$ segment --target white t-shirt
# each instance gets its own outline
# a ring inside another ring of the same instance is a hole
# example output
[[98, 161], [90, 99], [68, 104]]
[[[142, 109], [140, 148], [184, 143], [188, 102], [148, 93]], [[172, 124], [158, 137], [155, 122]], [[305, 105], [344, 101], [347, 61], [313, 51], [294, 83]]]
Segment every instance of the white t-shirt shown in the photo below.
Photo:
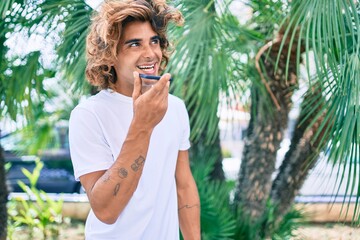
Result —
[[[87, 240], [105, 240], [109, 239], [124, 240], [168, 240], [179, 239], [179, 231], [177, 197], [175, 178], [175, 170], [179, 150], [187, 150], [190, 146], [189, 137], [190, 131], [188, 115], [184, 103], [175, 96], [169, 95], [167, 112], [162, 120], [155, 128], [152, 133], [146, 160], [138, 186], [131, 199], [114, 224], [105, 224], [98, 220], [91, 210], [86, 221], [85, 234]], [[71, 155], [76, 179], [85, 174], [96, 171], [108, 169], [118, 157], [129, 128], [133, 115], [133, 102], [131, 98], [109, 90], [102, 91], [79, 104], [71, 113], [69, 129], [69, 138]]]

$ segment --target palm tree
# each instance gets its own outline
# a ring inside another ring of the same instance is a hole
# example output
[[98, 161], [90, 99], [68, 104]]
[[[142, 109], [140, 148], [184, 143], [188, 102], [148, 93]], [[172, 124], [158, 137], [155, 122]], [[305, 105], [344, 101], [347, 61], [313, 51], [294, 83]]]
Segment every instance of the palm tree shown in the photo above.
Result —
[[[0, 197], [2, 204], [0, 204], [0, 220], [0, 238], [1, 240], [5, 240], [7, 235], [7, 216], [6, 205], [8, 192], [7, 194], [7, 188], [5, 180], [5, 162], [3, 154], [3, 150], [0, 143], [0, 189], [3, 189], [3, 192], [0, 193]], [[3, 96], [5, 89], [1, 83], [0, 88], [0, 96]], [[4, 53], [4, 49], [2, 48], [1, 47], [0, 52], [1, 59], [3, 59]], [[2, 46], [4, 42], [4, 37], [0, 37], [0, 42]], [[2, 71], [2, 67], [3, 63], [0, 63], [0, 68]], [[1, 135], [1, 128], [0, 130], [0, 137]]]
[[239, 81], [242, 75], [240, 63], [238, 59], [229, 58], [230, 54], [237, 58], [238, 50], [242, 48], [246, 49], [244, 42], [238, 41], [237, 38], [240, 34], [241, 30], [247, 30], [239, 28], [238, 21], [230, 12], [227, 5], [215, 5], [215, 1], [181, 1], [178, 6], [182, 11], [185, 17], [185, 25], [180, 28], [173, 28], [170, 32], [170, 36], [175, 42], [175, 51], [170, 60], [168, 71], [172, 73], [176, 79], [172, 89], [175, 94], [182, 97], [186, 103], [190, 117], [191, 123], [192, 134], [191, 138], [193, 147], [191, 149], [192, 159], [200, 159], [204, 161], [209, 161], [208, 156], [215, 160], [212, 175], [212, 179], [217, 180], [224, 180], [224, 173], [222, 167], [222, 158], [219, 130], [218, 126], [220, 118], [219, 114], [220, 94], [225, 95], [229, 101], [236, 97], [233, 93], [242, 92], [242, 85]]
[[7, 228], [6, 226], [8, 217], [7, 216], [6, 206], [8, 194], [6, 185], [5, 180], [5, 172], [4, 165], [5, 160], [3, 154], [3, 150], [1, 146], [0, 147], [0, 166], [3, 168], [0, 168], [0, 220], [1, 218], [0, 225], [0, 240], [6, 240], [7, 234]]
[[[336, 159], [341, 155], [331, 139], [341, 133], [345, 137], [350, 134], [352, 140], [346, 139], [337, 141], [338, 146], [342, 142], [348, 142], [348, 150], [341, 149], [342, 159], [347, 159], [347, 153], [353, 161], [359, 158], [358, 139], [353, 133], [358, 131], [356, 122], [358, 118], [346, 121], [354, 128], [342, 129], [341, 121], [336, 123], [335, 111], [340, 110], [340, 116], [349, 111], [343, 108], [350, 102], [337, 100], [337, 104], [345, 104], [335, 106], [333, 101], [326, 101], [326, 99], [337, 99], [337, 87], [335, 77], [343, 78], [339, 65], [339, 60], [348, 56], [348, 51], [358, 54], [358, 36], [357, 32], [358, 16], [355, 11], [358, 5], [342, 1], [332, 2], [333, 6], [324, 6], [318, 3], [317, 7], [318, 13], [313, 13], [314, 2], [293, 2], [270, 1], [250, 1], [250, 5], [255, 12], [252, 22], [258, 32], [264, 36], [262, 45], [254, 44], [251, 50], [231, 46], [230, 52], [223, 44], [239, 37], [241, 28], [234, 30], [234, 25], [223, 23], [221, 32], [217, 28], [217, 23], [221, 22], [216, 13], [213, 1], [182, 1], [180, 5], [184, 10], [185, 16], [190, 16], [184, 29], [185, 34], [176, 36], [178, 47], [173, 58], [172, 71], [177, 73], [181, 84], [174, 87], [188, 103], [193, 132], [201, 140], [195, 144], [203, 147], [199, 151], [209, 151], [200, 136], [205, 133], [211, 135], [211, 131], [218, 128], [208, 128], [207, 122], [216, 117], [216, 108], [219, 102], [215, 95], [222, 91], [227, 92], [222, 86], [234, 86], [232, 73], [240, 79], [252, 78], [253, 85], [251, 93], [251, 119], [245, 144], [236, 192], [235, 201], [245, 215], [249, 215], [253, 222], [264, 221], [266, 227], [266, 207], [269, 200], [276, 206], [275, 219], [280, 219], [288, 210], [310, 171], [315, 165], [320, 152], [326, 147], [335, 153], [329, 154]], [[292, 106], [291, 96], [299, 86], [299, 72], [300, 63], [309, 61], [314, 46], [318, 52], [315, 59], [317, 73], [313, 75], [308, 71], [311, 86], [306, 94], [292, 139], [290, 148], [274, 180], [271, 179], [275, 172], [276, 155], [284, 136], [284, 132], [287, 128], [288, 116]], [[218, 55], [219, 49], [225, 49], [228, 57], [234, 55], [231, 50], [239, 54], [248, 54], [252, 50], [257, 52], [251, 62], [258, 72], [258, 78], [251, 69], [248, 76], [236, 72], [236, 68], [223, 68], [214, 61], [210, 63], [208, 59], [218, 59], [228, 66], [243, 65], [230, 57], [225, 60]], [[330, 9], [339, 16], [337, 24], [344, 27], [343, 31], [335, 30], [321, 31], [328, 28], [330, 19], [322, 19], [323, 26], [312, 22], [318, 16], [325, 16], [324, 11]], [[229, 75], [224, 78], [226, 83], [218, 85], [222, 78], [213, 79], [214, 69]], [[352, 42], [344, 40], [337, 40], [338, 33], [352, 36]], [[345, 50], [334, 53], [340, 55], [331, 59], [333, 63], [327, 59], [335, 49]], [[356, 87], [347, 89], [352, 96], [360, 95]], [[213, 151], [218, 145], [209, 144], [209, 148]], [[286, 19], [280, 27], [276, 28], [281, 19]], [[320, 41], [314, 33], [322, 32]], [[226, 19], [226, 13], [221, 12], [222, 20]], [[359, 68], [354, 66], [347, 69], [352, 71]], [[313, 15], [313, 19], [307, 20], [309, 14]], [[233, 31], [227, 35], [227, 27]], [[213, 45], [206, 49], [212, 42], [218, 43]], [[194, 107], [198, 112], [192, 115]], [[355, 184], [347, 189], [354, 189]], [[351, 73], [345, 73], [349, 78]], [[238, 47], [242, 43], [237, 41]], [[236, 93], [241, 94], [238, 88]], [[301, 59], [303, 52], [305, 57]], [[274, 37], [273, 31], [277, 32]]]
[[[243, 32], [239, 23], [227, 22], [227, 12], [218, 11], [215, 1], [182, 1], [178, 6], [183, 8], [187, 24], [182, 32], [174, 38], [178, 41], [171, 68], [182, 82], [174, 88], [187, 102], [192, 122], [194, 140], [201, 139], [199, 146], [207, 145], [201, 138], [205, 132], [210, 143], [217, 130], [215, 123], [211, 129], [208, 123], [215, 119], [219, 92], [229, 92], [225, 89], [238, 84], [237, 80], [250, 78], [253, 82], [251, 98], [252, 107], [250, 124], [245, 144], [235, 200], [246, 215], [250, 215], [254, 222], [263, 220], [268, 200], [276, 206], [275, 218], [281, 218], [288, 210], [312, 167], [316, 164], [319, 154], [325, 147], [330, 153], [330, 161], [353, 165], [347, 181], [351, 182], [357, 170], [359, 155], [358, 102], [359, 90], [356, 86], [356, 79], [359, 79], [359, 2], [334, 1], [330, 4], [326, 1], [263, 1], [248, 1], [255, 12], [251, 24], [260, 36], [265, 36], [249, 50], [235, 47], [242, 44], [238, 40]], [[284, 135], [287, 125], [289, 112], [292, 106], [292, 94], [299, 87], [300, 65], [305, 61], [310, 85], [304, 99], [289, 150], [273, 182], [272, 176], [275, 172], [276, 154]], [[233, 59], [234, 53], [251, 55], [251, 50], [257, 52], [250, 62], [259, 74], [249, 70], [250, 75], [244, 76], [243, 72], [237, 72], [234, 64], [244, 70], [243, 64]], [[311, 53], [315, 53], [316, 74], [310, 72]], [[348, 186], [348, 193], [355, 194], [356, 183]], [[221, 49], [227, 54], [225, 58], [220, 55]], [[217, 23], [223, 23], [219, 31]], [[335, 20], [327, 16], [338, 16]], [[225, 48], [228, 43], [232, 44], [230, 48]], [[242, 94], [238, 87], [235, 92]], [[257, 46], [262, 40], [264, 45]], [[213, 150], [218, 146], [210, 145]], [[221, 71], [224, 77], [217, 75]], [[282, 20], [280, 27], [276, 27]], [[300, 58], [305, 53], [304, 59]]]
[[[14, 121], [23, 121], [21, 125], [30, 128], [40, 130], [51, 129], [47, 127], [43, 128], [37, 122], [40, 116], [46, 115], [44, 109], [44, 102], [55, 94], [44, 88], [44, 80], [54, 77], [56, 70], [62, 70], [55, 67], [44, 67], [44, 63], [48, 64], [42, 57], [40, 51], [35, 51], [23, 56], [16, 56], [7, 57], [11, 52], [5, 43], [9, 34], [20, 33], [27, 35], [33, 34], [38, 27], [45, 29], [47, 33], [52, 33], [59, 34], [60, 31], [57, 24], [61, 23], [65, 25], [66, 30], [63, 34], [62, 45], [58, 48], [59, 56], [58, 62], [62, 62], [62, 68], [65, 72], [68, 79], [72, 79], [76, 78], [83, 79], [84, 73], [83, 69], [85, 65], [84, 54], [86, 30], [90, 15], [90, 8], [82, 1], [46, 1], [39, 5], [37, 1], [2, 1], [0, 4], [0, 12], [1, 16], [0, 27], [0, 83], [0, 104], [1, 120], [4, 120], [5, 116]], [[6, 239], [6, 227], [7, 223], [6, 204], [7, 194], [5, 180], [5, 176], [3, 156], [1, 150], [0, 173], [0, 196], [1, 200], [0, 209], [0, 239]], [[32, 141], [32, 146], [37, 146], [36, 151], [42, 144], [46, 143], [46, 139], [35, 135], [36, 142]], [[77, 81], [78, 85], [75, 87], [89, 89], [84, 83], [85, 81]], [[74, 21], [74, 13], [84, 18], [75, 17], [77, 21]], [[64, 115], [64, 112], [56, 115]], [[44, 136], [44, 130], [40, 133]], [[46, 34], [47, 38], [52, 36]], [[84, 34], [77, 34], [82, 31]], [[41, 12], [37, 12], [40, 8]], [[66, 16], [65, 19], [60, 18]]]
[[[358, 97], [360, 93], [357, 82], [360, 77], [359, 44], [360, 36], [359, 32], [360, 20], [360, 5], [358, 1], [346, 1], [338, 0], [331, 3], [323, 1], [309, 2], [293, 1], [291, 15], [297, 17], [297, 23], [294, 19], [290, 27], [294, 29], [299, 29], [300, 33], [298, 38], [306, 48], [305, 58], [309, 61], [310, 48], [314, 55], [314, 60], [316, 68], [316, 74], [313, 83], [309, 88], [304, 99], [299, 120], [300, 124], [296, 130], [289, 152], [280, 173], [294, 173], [294, 165], [298, 165], [298, 176], [283, 175], [291, 181], [279, 177], [273, 186], [272, 198], [274, 202], [283, 203], [286, 198], [291, 200], [295, 197], [288, 194], [281, 195], [279, 189], [286, 182], [291, 189], [298, 190], [297, 185], [303, 181], [309, 170], [315, 164], [312, 158], [317, 155], [318, 151], [326, 147], [329, 155], [329, 161], [344, 166], [350, 165], [350, 169], [342, 168], [337, 176], [343, 176], [348, 171], [347, 185], [345, 194], [360, 195], [358, 191], [354, 189], [354, 184], [358, 184], [359, 177], [356, 173], [360, 163], [355, 160], [360, 158], [359, 131], [359, 104]], [[360, 209], [355, 209], [355, 217]], [[328, 16], [337, 16], [332, 19]], [[310, 18], [309, 12], [313, 13]]]
[[[359, 166], [359, 144], [358, 115], [359, 103], [356, 96], [360, 93], [356, 83], [359, 78], [359, 2], [335, 1], [330, 3], [326, 1], [292, 1], [290, 6], [288, 15], [274, 37], [258, 51], [255, 61], [260, 77], [264, 84], [259, 87], [253, 86], [251, 119], [245, 144], [239, 178], [239, 182], [235, 199], [245, 215], [249, 215], [253, 222], [263, 221], [265, 236], [270, 223], [264, 216], [268, 200], [276, 207], [272, 216], [277, 223], [288, 210], [310, 171], [315, 165], [318, 159], [320, 151], [328, 152], [330, 162], [344, 166], [337, 174], [341, 180], [348, 181], [345, 194], [360, 195], [356, 189], [359, 179], [356, 173]], [[310, 86], [306, 92], [294, 132], [291, 139], [291, 145], [276, 173], [276, 177], [273, 181], [271, 176], [275, 173], [276, 153], [283, 138], [288, 120], [288, 112], [291, 106], [291, 97], [295, 88], [298, 88], [298, 80], [300, 76], [298, 68], [301, 61], [309, 62], [313, 53], [317, 73], [311, 74], [307, 68]], [[252, 1], [254, 5], [268, 4], [272, 1]], [[269, 93], [267, 100], [261, 97], [261, 91]], [[354, 216], [358, 216], [359, 209], [355, 209]], [[348, 179], [342, 179], [348, 170]], [[338, 16], [335, 20], [326, 16]], [[271, 14], [276, 17], [276, 10]], [[304, 60], [300, 58], [305, 53]]]

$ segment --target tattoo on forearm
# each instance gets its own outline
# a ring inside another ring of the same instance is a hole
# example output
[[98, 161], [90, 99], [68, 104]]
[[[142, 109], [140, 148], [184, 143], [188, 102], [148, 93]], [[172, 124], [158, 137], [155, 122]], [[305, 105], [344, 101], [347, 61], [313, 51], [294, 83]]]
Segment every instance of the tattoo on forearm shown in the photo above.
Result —
[[182, 210], [183, 209], [187, 209], [194, 208], [195, 207], [200, 208], [200, 205], [199, 204], [189, 205], [188, 206], [187, 204], [183, 206], [178, 209], [178, 211]]
[[145, 158], [141, 156], [139, 158], [135, 160], [135, 163], [139, 165], [143, 165], [145, 161]]
[[114, 189], [114, 194], [112, 195], [116, 196], [119, 191], [120, 187], [120, 183], [116, 184], [116, 185]]
[[136, 172], [137, 170], [138, 172], [139, 166], [135, 163], [131, 165], [131, 168], [134, 169], [132, 170]]
[[132, 170], [136, 172], [136, 170], [137, 172], [144, 163], [145, 161], [145, 158], [142, 156], [139, 156], [131, 166]]
[[120, 168], [118, 174], [121, 179], [122, 177], [122, 179], [127, 177], [128, 173], [128, 172], [125, 168], [121, 168], [121, 170]]

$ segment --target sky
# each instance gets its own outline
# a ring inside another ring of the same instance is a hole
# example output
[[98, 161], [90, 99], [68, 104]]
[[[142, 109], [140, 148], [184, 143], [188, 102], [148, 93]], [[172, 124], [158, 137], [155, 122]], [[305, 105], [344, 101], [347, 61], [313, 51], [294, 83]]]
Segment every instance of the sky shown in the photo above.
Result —
[[91, 8], [96, 9], [100, 6], [99, 5], [104, 1], [100, 0], [85, 0], [85, 1]]

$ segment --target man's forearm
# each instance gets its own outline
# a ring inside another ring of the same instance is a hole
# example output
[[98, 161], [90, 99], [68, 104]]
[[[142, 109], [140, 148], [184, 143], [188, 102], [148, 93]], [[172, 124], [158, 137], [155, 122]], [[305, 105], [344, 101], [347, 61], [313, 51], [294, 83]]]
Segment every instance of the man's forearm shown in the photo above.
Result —
[[195, 183], [186, 189], [178, 190], [178, 208], [180, 227], [184, 240], [197, 240], [201, 239], [200, 226], [200, 202], [197, 189]]
[[142, 132], [130, 127], [129, 132], [118, 157], [112, 166], [98, 179], [89, 193], [88, 193], [92, 209], [99, 219], [106, 223], [110, 223], [114, 222], [125, 207], [136, 189], [144, 166], [151, 134], [151, 132]]

